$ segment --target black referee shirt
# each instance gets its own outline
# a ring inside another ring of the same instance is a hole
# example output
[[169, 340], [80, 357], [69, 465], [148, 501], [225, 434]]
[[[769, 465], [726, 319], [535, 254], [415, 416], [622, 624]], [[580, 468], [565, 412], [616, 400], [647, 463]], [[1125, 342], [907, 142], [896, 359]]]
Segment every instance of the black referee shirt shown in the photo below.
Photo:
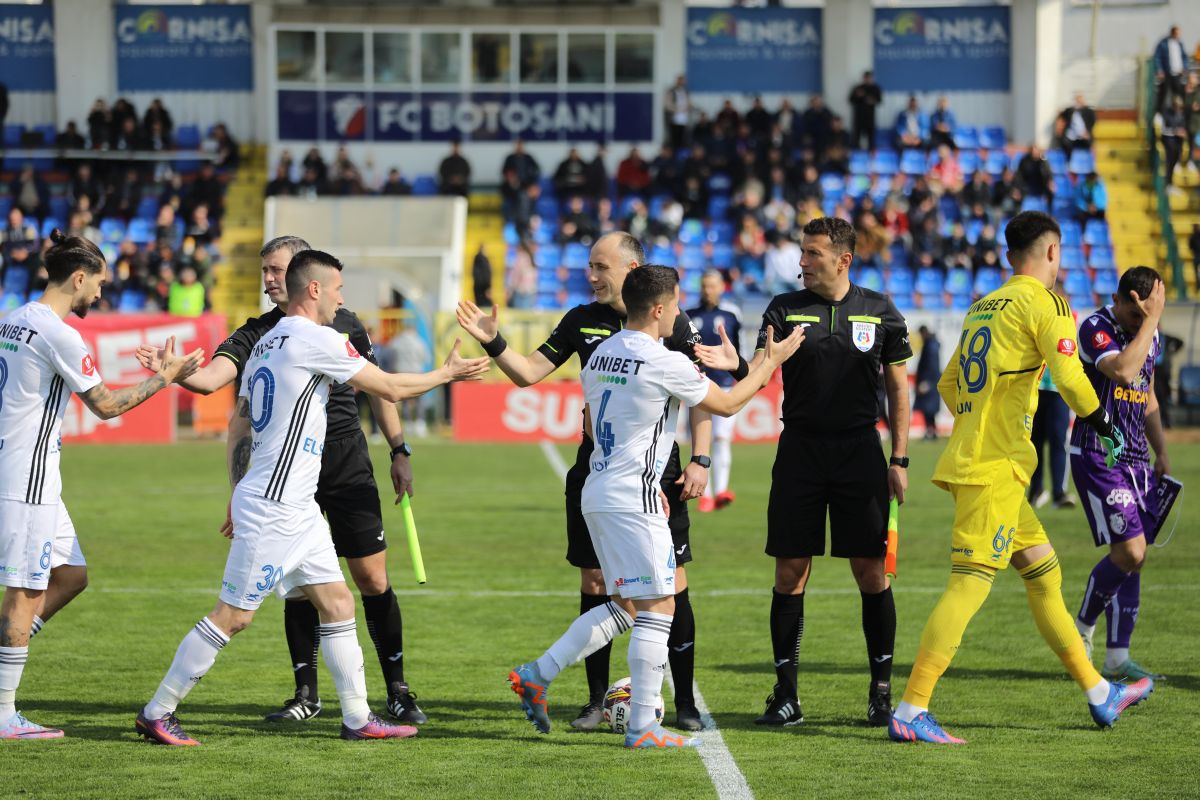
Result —
[[[214, 352], [214, 357], [223, 356], [233, 361], [237, 368], [237, 382], [234, 387], [240, 388], [243, 369], [256, 343], [285, 316], [278, 307], [258, 317], [249, 319], [226, 339]], [[361, 432], [361, 424], [352, 387], [346, 384], [334, 383], [331, 387], [326, 409], [327, 415], [326, 441], [333, 441]], [[331, 327], [348, 339], [358, 352], [373, 364], [378, 364], [373, 352], [373, 345], [365, 328], [354, 313], [344, 308], [339, 308]]]
[[881, 364], [900, 364], [913, 357], [906, 322], [886, 295], [853, 285], [842, 301], [832, 302], [807, 289], [775, 296], [764, 313], [758, 339], [758, 350], [765, 347], [767, 325], [773, 326], [776, 341], [786, 338], [797, 325], [805, 327], [805, 340], [797, 352], [782, 366], [784, 392], [782, 419], [786, 426], [824, 437], [869, 428], [879, 419], [878, 395], [881, 388]]

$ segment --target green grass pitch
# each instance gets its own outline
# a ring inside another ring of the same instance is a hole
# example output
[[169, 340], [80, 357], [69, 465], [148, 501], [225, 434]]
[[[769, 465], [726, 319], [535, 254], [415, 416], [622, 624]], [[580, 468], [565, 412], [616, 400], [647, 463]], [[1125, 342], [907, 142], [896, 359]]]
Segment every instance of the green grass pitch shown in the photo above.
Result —
[[[228, 495], [221, 442], [161, 447], [68, 447], [63, 459], [66, 498], [90, 565], [91, 587], [35, 638], [17, 703], [32, 719], [66, 728], [62, 741], [2, 743], [3, 797], [422, 797], [712, 797], [717, 793], [696, 753], [627, 752], [613, 734], [576, 734], [566, 725], [584, 699], [584, 670], [570, 668], [554, 685], [549, 699], [555, 732], [542, 738], [525, 721], [504, 679], [511, 666], [537, 656], [568, 624], [578, 610], [578, 576], [564, 561], [562, 488], [537, 446], [466, 446], [430, 442], [417, 449], [415, 507], [429, 579], [424, 588], [413, 581], [397, 508], [386, 505], [392, 578], [404, 611], [407, 675], [431, 721], [414, 741], [349, 743], [338, 740], [339, 716], [330, 676], [320, 671], [327, 712], [301, 727], [275, 727], [260, 718], [292, 693], [279, 600], [268, 600], [251, 629], [239, 635], [181, 707], [179, 715], [202, 748], [173, 749], [145, 744], [132, 731], [133, 717], [159, 682], [182, 635], [213, 606], [227, 547], [218, 533]], [[935, 714], [970, 745], [958, 748], [891, 744], [881, 730], [862, 726], [868, 682], [857, 592], [845, 563], [818, 559], [810, 585], [799, 682], [806, 723], [787, 730], [759, 730], [752, 724], [774, 682], [767, 624], [773, 565], [762, 553], [772, 447], [738, 446], [732, 475], [738, 502], [719, 514], [692, 514], [696, 562], [688, 568], [698, 623], [697, 682], [741, 771], [757, 797], [1195, 797], [1196, 744], [1200, 737], [1198, 648], [1199, 501], [1188, 499], [1174, 543], [1149, 553], [1135, 653], [1141, 661], [1171, 677], [1108, 733], [1095, 729], [1079, 692], [1035, 631], [1016, 572], [1002, 574], [934, 698]], [[899, 700], [923, 624], [947, 577], [950, 498], [927, 483], [940, 445], [915, 444], [909, 501], [902, 510], [895, 693]], [[1074, 612], [1095, 558], [1081, 510], [1044, 510], [1042, 517], [1064, 562], [1067, 605]], [[1174, 472], [1189, 486], [1200, 487], [1200, 446], [1173, 445]], [[364, 625], [360, 624], [372, 705], [382, 707], [382, 681]], [[614, 650], [612, 678], [626, 674], [624, 637]], [[381, 485], [386, 485], [385, 451], [373, 449]]]

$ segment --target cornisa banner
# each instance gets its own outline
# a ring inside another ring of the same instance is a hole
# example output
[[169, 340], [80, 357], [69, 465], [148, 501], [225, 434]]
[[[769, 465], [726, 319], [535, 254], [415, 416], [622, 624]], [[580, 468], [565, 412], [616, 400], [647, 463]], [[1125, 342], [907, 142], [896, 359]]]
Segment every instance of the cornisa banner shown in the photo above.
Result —
[[249, 5], [157, 6], [133, 5], [115, 5], [114, 10], [116, 43], [118, 91], [253, 91], [253, 38]]
[[0, 4], [0, 81], [6, 84], [9, 92], [53, 92], [56, 88], [54, 56], [54, 32], [52, 8], [49, 4], [29, 5]]
[[963, 6], [932, 8], [876, 8], [873, 29], [874, 51], [874, 69], [877, 81], [884, 90], [915, 92], [961, 90], [1010, 91], [1011, 31], [1010, 8], [1005, 6]]
[[817, 8], [708, 8], [694, 7], [687, 10], [687, 78], [690, 90], [697, 93], [720, 92], [814, 93], [822, 91], [822, 10]]
[[653, 139], [653, 94], [642, 92], [484, 92], [466, 93], [279, 90], [277, 94], [278, 139], [286, 141], [359, 141], [400, 142], [464, 140], [469, 141], [507, 141], [520, 137], [528, 141], [648, 141]]

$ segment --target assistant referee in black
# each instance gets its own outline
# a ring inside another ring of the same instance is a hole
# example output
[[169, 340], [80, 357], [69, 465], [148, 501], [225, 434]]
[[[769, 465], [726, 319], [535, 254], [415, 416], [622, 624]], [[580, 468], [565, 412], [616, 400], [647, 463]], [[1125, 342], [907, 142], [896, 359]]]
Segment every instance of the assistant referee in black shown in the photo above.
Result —
[[[805, 327], [805, 343], [782, 367], [784, 394], [782, 412], [783, 427], [772, 472], [766, 553], [777, 561], [770, 619], [776, 686], [757, 725], [796, 725], [803, 721], [797, 690], [799, 647], [804, 628], [804, 595], [813, 557], [826, 553], [826, 516], [828, 511], [832, 557], [847, 558], [861, 594], [863, 625], [871, 677], [867, 716], [870, 725], [884, 726], [891, 717], [890, 683], [896, 623], [894, 599], [884, 571], [888, 503], [892, 495], [902, 502], [907, 484], [907, 448], [910, 408], [906, 363], [912, 356], [906, 322], [887, 296], [852, 284], [848, 278], [857, 236], [847, 221], [818, 217], [804, 227], [800, 267], [806, 289], [775, 296], [764, 313], [755, 361], [761, 358], [768, 324], [779, 341], [797, 325]], [[881, 370], [889, 399], [891, 442], [890, 466], [876, 429]], [[707, 362], [717, 349], [698, 348], [701, 360]]]

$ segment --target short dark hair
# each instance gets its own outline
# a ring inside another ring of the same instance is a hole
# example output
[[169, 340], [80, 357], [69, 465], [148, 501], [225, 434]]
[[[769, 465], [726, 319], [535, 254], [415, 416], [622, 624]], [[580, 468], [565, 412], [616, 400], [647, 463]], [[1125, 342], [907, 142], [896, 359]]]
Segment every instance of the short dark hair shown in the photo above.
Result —
[[640, 318], [647, 314], [654, 305], [667, 302], [678, 284], [678, 275], [673, 268], [659, 265], [645, 265], [633, 270], [626, 276], [622, 290], [622, 298], [626, 307], [627, 316], [631, 318]]
[[307, 249], [294, 254], [289, 264], [285, 278], [285, 285], [290, 299], [298, 296], [311, 280], [316, 279], [315, 270], [319, 267], [328, 267], [340, 271], [344, 268], [342, 262], [332, 255], [322, 251]]
[[1136, 266], [1125, 271], [1120, 278], [1117, 291], [1118, 296], [1127, 301], [1133, 301], [1132, 292], [1136, 291], [1138, 299], [1145, 300], [1153, 289], [1156, 282], [1161, 280], [1161, 276], [1155, 269], [1145, 266]]
[[68, 280], [75, 271], [82, 270], [89, 275], [101, 272], [106, 266], [106, 258], [95, 243], [83, 237], [77, 236], [67, 236], [61, 229], [55, 228], [49, 236], [54, 245], [47, 250], [44, 260], [49, 284], [60, 284]]
[[1014, 216], [1005, 227], [1005, 237], [1010, 258], [1022, 259], [1036, 242], [1047, 233], [1052, 233], [1061, 241], [1061, 229], [1056, 220], [1048, 214], [1037, 211], [1023, 211]]
[[311, 249], [310, 245], [300, 237], [292, 235], [285, 235], [276, 237], [265, 243], [260, 252], [260, 258], [265, 258], [269, 255], [277, 251], [285, 249], [293, 256], [302, 251]]
[[856, 234], [854, 228], [846, 221], [839, 218], [829, 217], [818, 217], [809, 221], [802, 230], [804, 235], [824, 235], [828, 237], [831, 243], [839, 252], [849, 252], [852, 256], [855, 252], [856, 240]]

